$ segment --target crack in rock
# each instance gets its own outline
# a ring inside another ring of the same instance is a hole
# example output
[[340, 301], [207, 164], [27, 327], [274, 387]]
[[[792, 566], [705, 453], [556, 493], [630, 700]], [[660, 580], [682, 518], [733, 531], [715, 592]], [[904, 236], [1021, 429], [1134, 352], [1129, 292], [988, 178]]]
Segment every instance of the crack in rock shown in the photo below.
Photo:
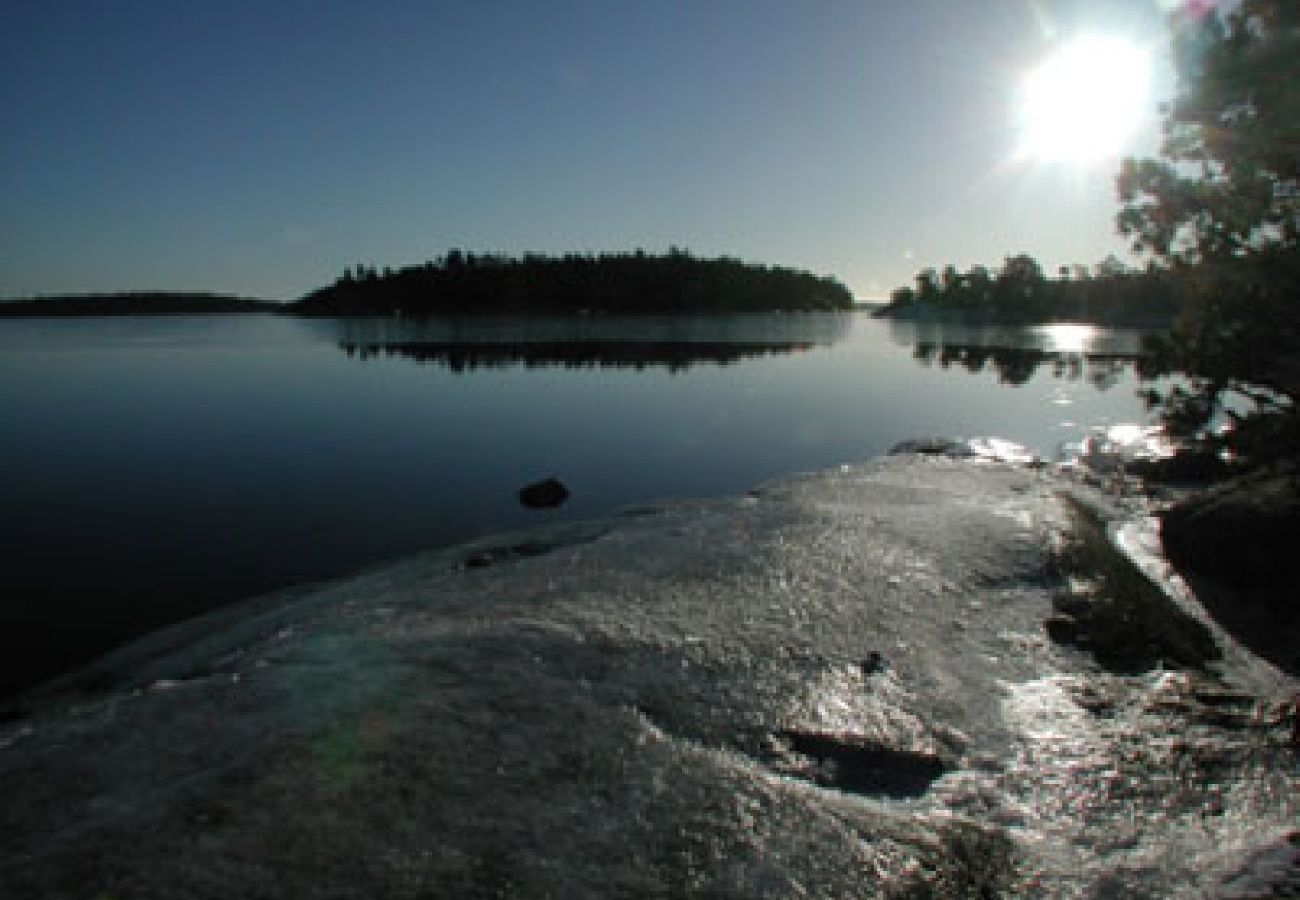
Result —
[[[931, 754], [891, 748], [850, 735], [789, 730], [775, 733], [775, 742], [789, 751], [774, 753], [775, 768], [785, 774], [811, 781], [820, 785], [849, 793], [902, 799], [919, 797], [925, 794], [934, 782], [952, 769], [950, 764]], [[812, 765], [800, 765], [791, 759], [791, 753], [806, 758]]]

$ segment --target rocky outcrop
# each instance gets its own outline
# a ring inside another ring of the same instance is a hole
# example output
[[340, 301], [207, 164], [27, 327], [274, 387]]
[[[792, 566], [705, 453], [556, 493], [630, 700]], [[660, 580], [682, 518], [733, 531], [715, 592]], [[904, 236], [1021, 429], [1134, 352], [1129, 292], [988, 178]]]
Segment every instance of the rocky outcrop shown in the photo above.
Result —
[[1070, 499], [1073, 526], [1059, 544], [1054, 558], [1062, 582], [1053, 602], [1057, 613], [1044, 624], [1053, 640], [1089, 651], [1099, 663], [1114, 672], [1133, 674], [1164, 668], [1204, 671], [1223, 656], [1208, 626], [1183, 609], [1146, 575], [1107, 538], [1105, 523], [1094, 508]]
[[1294, 674], [1300, 674], [1300, 569], [1295, 560], [1296, 535], [1300, 534], [1300, 473], [1294, 466], [1265, 470], [1211, 487], [1165, 510], [1161, 517], [1161, 536], [1167, 555], [1191, 583], [1214, 619], [1256, 652]]
[[1263, 471], [1212, 487], [1168, 509], [1162, 515], [1162, 536], [1169, 558], [1181, 567], [1236, 587], [1295, 584], [1300, 573], [1293, 555], [1300, 530], [1300, 473], [1291, 467]]
[[538, 529], [432, 553], [295, 596], [238, 628], [192, 629], [203, 641], [79, 685], [73, 678], [0, 731], [0, 897], [599, 897], [614, 896], [807, 897], [1188, 896], [1238, 871], [1248, 851], [1283, 835], [1300, 813], [1300, 781], [1285, 722], [1259, 714], [1256, 696], [1232, 685], [1234, 655], [1215, 673], [1140, 667], [1128, 675], [1101, 671], [1090, 654], [1053, 643], [1043, 629], [1063, 580], [1053, 550], [1075, 525], [1060, 493], [1070, 486], [1045, 470], [914, 455], [769, 483], [747, 497], [671, 504], [590, 526]]

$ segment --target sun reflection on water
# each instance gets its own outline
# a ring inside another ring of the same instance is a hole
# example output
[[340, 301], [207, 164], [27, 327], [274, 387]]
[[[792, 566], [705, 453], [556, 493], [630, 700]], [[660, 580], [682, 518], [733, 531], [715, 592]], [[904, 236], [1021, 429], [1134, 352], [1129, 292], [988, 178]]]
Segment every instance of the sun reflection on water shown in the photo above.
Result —
[[1039, 326], [1034, 329], [1035, 334], [1041, 337], [1045, 343], [1043, 349], [1049, 352], [1080, 353], [1091, 349], [1098, 336], [1098, 330], [1095, 326], [1083, 324], [1058, 323]]

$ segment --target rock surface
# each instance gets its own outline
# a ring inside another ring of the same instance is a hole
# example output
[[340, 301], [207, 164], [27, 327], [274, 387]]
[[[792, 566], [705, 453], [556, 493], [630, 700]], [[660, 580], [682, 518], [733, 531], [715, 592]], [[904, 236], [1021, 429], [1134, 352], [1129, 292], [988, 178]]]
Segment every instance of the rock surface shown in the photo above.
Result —
[[1261, 471], [1239, 479], [1219, 484], [1169, 508], [1161, 517], [1165, 545], [1172, 559], [1189, 569], [1237, 587], [1251, 588], [1263, 585], [1298, 584], [1297, 569], [1292, 556], [1300, 530], [1300, 472], [1290, 469]]
[[1060, 555], [1075, 525], [1063, 479], [1045, 470], [939, 457], [904, 456], [771, 483], [742, 498], [669, 504], [601, 522], [539, 530], [439, 551], [249, 610], [187, 646], [164, 634], [98, 667], [96, 689], [69, 678], [0, 731], [0, 895], [8, 897], [951, 897], [1198, 896], [1235, 890], [1258, 849], [1280, 845], [1300, 811], [1300, 775], [1285, 723], [1267, 702], [1296, 686], [1206, 624], [1222, 648], [1222, 660], [1119, 674], [1046, 634], [1062, 592], [1082, 597]]
[[1300, 472], [1293, 466], [1261, 470], [1207, 489], [1169, 507], [1161, 515], [1162, 541], [1170, 558], [1192, 580], [1203, 603], [1222, 624], [1256, 652], [1295, 675], [1300, 675], [1300, 570], [1293, 555], [1300, 530]]

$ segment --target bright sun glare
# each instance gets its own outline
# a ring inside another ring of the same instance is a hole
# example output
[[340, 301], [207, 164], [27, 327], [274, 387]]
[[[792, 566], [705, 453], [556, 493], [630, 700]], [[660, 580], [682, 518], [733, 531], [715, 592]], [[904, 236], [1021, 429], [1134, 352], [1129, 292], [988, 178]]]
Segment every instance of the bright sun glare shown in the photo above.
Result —
[[1046, 350], [1050, 352], [1077, 353], [1086, 351], [1092, 344], [1096, 337], [1097, 329], [1090, 325], [1060, 323], [1042, 326], [1034, 330], [1044, 339]]
[[1085, 165], [1110, 158], [1120, 153], [1153, 107], [1150, 84], [1151, 61], [1149, 52], [1120, 36], [1090, 35], [1076, 38], [1053, 52], [1025, 76], [1021, 83], [1017, 110], [1020, 136], [1018, 155], [1023, 158], [1047, 162], [1062, 162]]

